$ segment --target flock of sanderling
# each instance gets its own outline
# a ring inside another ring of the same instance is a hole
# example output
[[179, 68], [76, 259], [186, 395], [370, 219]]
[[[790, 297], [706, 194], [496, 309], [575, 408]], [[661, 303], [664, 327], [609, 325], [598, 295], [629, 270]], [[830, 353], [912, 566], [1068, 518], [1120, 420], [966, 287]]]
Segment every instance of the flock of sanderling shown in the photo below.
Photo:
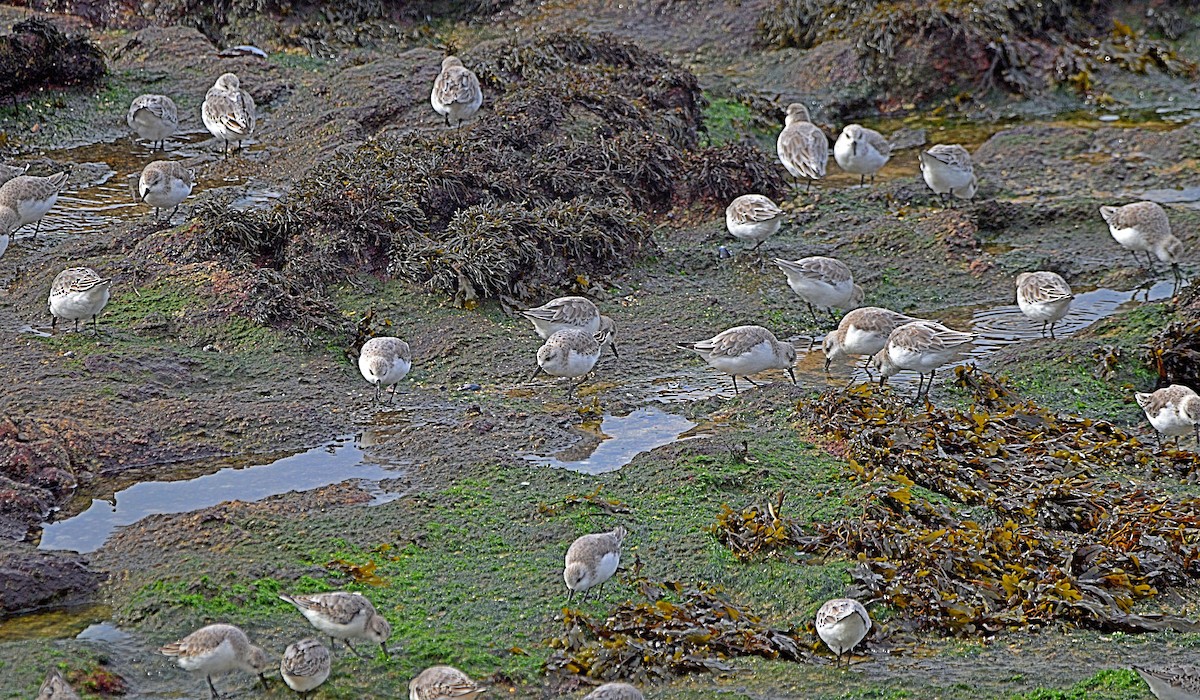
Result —
[[[846, 311], [823, 342], [826, 370], [832, 362], [857, 355], [884, 380], [902, 370], [919, 372], [917, 398], [928, 394], [935, 372], [973, 339], [973, 335], [881, 307], [862, 307], [865, 296], [848, 266], [834, 258], [815, 256], [797, 260], [773, 259], [818, 324], [817, 309]], [[537, 374], [576, 379], [591, 373], [606, 345], [617, 355], [615, 323], [586, 298], [571, 295], [520, 312], [544, 341], [536, 354]], [[725, 330], [708, 339], [680, 345], [730, 377], [737, 393], [739, 379], [773, 369], [788, 371], [794, 384], [797, 349], [760, 325], [744, 325]], [[206, 678], [213, 698], [219, 697], [212, 678], [237, 669], [263, 676], [275, 663], [236, 626], [213, 623], [159, 651]], [[392, 627], [359, 592], [279, 596], [296, 607], [313, 627], [354, 651], [351, 640], [379, 643], [385, 656]], [[1115, 240], [1135, 256], [1142, 251], [1151, 269], [1155, 259], [1169, 264], [1179, 284], [1182, 243], [1172, 234], [1165, 210], [1147, 201], [1099, 209]], [[65, 172], [45, 177], [29, 176], [22, 167], [0, 166], [0, 255], [18, 228], [33, 224], [36, 238], [42, 217], [53, 207], [68, 178]], [[219, 142], [226, 157], [254, 134], [256, 106], [235, 75], [227, 72], [208, 90], [202, 108], [203, 123]], [[578, 593], [583, 601], [616, 573], [626, 530], [619, 526], [612, 531], [581, 536], [567, 550], [563, 575], [570, 598]], [[825, 134], [811, 122], [806, 106], [791, 103], [776, 145], [780, 162], [793, 177], [806, 179], [808, 186], [825, 175], [830, 148]], [[110, 281], [88, 267], [64, 269], [53, 281], [48, 302], [53, 321], [91, 321], [98, 332], [98, 316], [109, 299]], [[1074, 295], [1064, 279], [1051, 271], [1032, 271], [1016, 277], [1016, 299], [1021, 312], [1054, 338], [1054, 325], [1067, 314]], [[959, 144], [939, 144], [919, 153], [922, 176], [936, 195], [970, 200], [979, 185], [969, 152]], [[1174, 385], [1135, 397], [1158, 434], [1176, 437], [1194, 431], [1200, 441], [1200, 396], [1186, 386]], [[429, 100], [448, 125], [459, 126], [481, 108], [482, 94], [477, 76], [452, 55], [444, 60]], [[398, 337], [376, 337], [363, 344], [358, 362], [363, 377], [374, 387], [377, 403], [390, 387], [389, 403], [414, 362], [410, 346]], [[841, 662], [865, 638], [873, 623], [863, 604], [851, 599], [834, 599], [821, 606], [815, 621], [816, 632]], [[879, 132], [851, 123], [834, 142], [833, 156], [841, 169], [860, 176], [860, 187], [889, 161], [893, 147]], [[146, 165], [139, 180], [138, 197], [158, 213], [169, 208], [168, 220], [193, 189], [195, 174], [174, 161], [158, 160]], [[736, 198], [725, 210], [730, 235], [758, 248], [781, 227], [785, 211], [764, 195], [748, 194]], [[331, 672], [332, 650], [309, 636], [288, 646], [278, 666], [287, 685], [305, 697], [325, 681]], [[176, 104], [165, 95], [143, 95], [132, 101], [126, 123], [142, 139], [161, 146], [179, 127]], [[410, 700], [472, 699], [487, 689], [451, 666], [434, 666], [410, 682]], [[1138, 668], [1158, 697], [1197, 697], [1198, 675], [1191, 667]], [[634, 700], [643, 695], [625, 683], [608, 683], [586, 696], [589, 700]], [[77, 697], [56, 671], [47, 676], [40, 699]]]

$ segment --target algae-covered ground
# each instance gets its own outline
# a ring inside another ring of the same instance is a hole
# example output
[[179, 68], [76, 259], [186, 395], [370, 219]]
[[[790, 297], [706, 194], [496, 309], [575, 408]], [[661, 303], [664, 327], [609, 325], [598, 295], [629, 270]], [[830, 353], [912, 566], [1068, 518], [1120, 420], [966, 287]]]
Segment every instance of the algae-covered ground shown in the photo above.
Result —
[[[5, 532], [34, 543], [44, 520], [64, 521], [145, 481], [190, 483], [223, 467], [244, 471], [349, 435], [364, 464], [384, 467], [391, 477], [290, 490], [286, 475], [266, 499], [232, 491], [217, 505], [176, 505], [117, 530], [83, 560], [105, 580], [81, 607], [13, 611], [0, 618], [0, 698], [32, 697], [47, 669], [57, 665], [86, 696], [201, 697], [207, 688], [154, 650], [208, 622], [235, 622], [273, 655], [312, 630], [278, 593], [352, 589], [369, 595], [393, 627], [388, 660], [365, 644], [360, 659], [341, 647], [319, 698], [405, 697], [408, 680], [425, 666], [449, 662], [492, 686], [489, 697], [580, 698], [599, 681], [575, 670], [638, 682], [650, 698], [883, 698], [1128, 699], [1152, 697], [1129, 664], [1191, 660], [1197, 631], [1131, 632], [1113, 612], [1196, 618], [1195, 570], [1154, 579], [1130, 608], [1062, 609], [1065, 622], [971, 627], [888, 593], [869, 601], [877, 626], [849, 670], [834, 669], [810, 622], [822, 601], [862, 590], [865, 574], [894, 561], [815, 545], [822, 524], [869, 522], [903, 474], [865, 464], [887, 429], [933, 419], [918, 406], [846, 435], [852, 411], [817, 421], [851, 379], [848, 365], [823, 374], [820, 340], [829, 325], [811, 319], [769, 259], [832, 254], [850, 265], [870, 302], [983, 333], [977, 361], [1019, 397], [1087, 421], [1079, 435], [1122, 430], [1119, 445], [1063, 444], [1095, 462], [1064, 461], [1063, 480], [1110, 479], [1177, 507], [1186, 528], [1195, 516], [1194, 457], [1178, 451], [1158, 460], [1132, 392], [1156, 386], [1144, 346], [1167, 322], [1182, 319], [1164, 272], [1135, 269], [1108, 234], [1097, 207], [1151, 195], [1168, 202], [1173, 226], [1188, 248], [1182, 269], [1194, 275], [1197, 211], [1186, 202], [1200, 153], [1200, 125], [1162, 120], [1137, 94], [1138, 76], [1107, 74], [1109, 122], [1088, 95], [986, 96], [966, 114], [946, 119], [947, 103], [888, 118], [805, 72], [832, 49], [767, 48], [753, 40], [759, 16], [777, 3], [700, 2], [506, 4], [495, 16], [432, 19], [315, 52], [271, 45], [271, 58], [225, 57], [194, 27], [86, 28], [108, 55], [109, 75], [98, 90], [22, 95], [15, 117], [0, 109], [1, 154], [41, 175], [69, 167], [73, 184], [55, 212], [79, 211], [156, 156], [127, 137], [122, 120], [129, 99], [148, 90], [176, 95], [184, 133], [169, 153], [198, 171], [197, 193], [168, 225], [127, 207], [97, 218], [63, 213], [39, 240], [21, 234], [0, 261], [0, 379], [14, 388], [0, 396]], [[871, 187], [835, 171], [810, 192], [786, 190], [772, 151], [783, 104], [821, 93], [815, 121], [829, 128], [848, 112], [915, 145], [962, 142], [974, 153], [981, 194], [948, 209], [918, 179], [915, 148], [903, 148]], [[529, 379], [539, 341], [513, 307], [576, 292], [592, 297], [617, 322], [619, 348], [572, 397], [556, 382]], [[674, 345], [744, 323], [762, 324], [800, 348], [799, 385], [771, 372], [768, 385], [734, 395], [729, 381]], [[477, 243], [525, 233], [528, 219], [506, 226], [495, 212], [561, 211], [588, 218], [589, 237], [619, 229], [621, 246], [583, 246], [560, 220], [545, 268], [485, 285], [472, 275], [506, 250]], [[265, 113], [249, 150], [226, 161], [208, 141], [197, 112], [205, 89], [223, 71], [237, 71]], [[57, 270], [84, 263], [115, 279], [99, 336], [49, 331], [44, 297]], [[684, 618], [699, 600], [720, 600], [675, 640], [696, 657], [659, 664], [653, 647], [613, 669], [586, 637], [627, 620]], [[1076, 313], [1095, 318], [1050, 341], [1012, 310], [1013, 276], [1031, 268], [1059, 271], [1079, 293]], [[567, 602], [561, 557], [577, 535], [627, 527], [622, 570], [594, 599]], [[727, 237], [716, 192], [747, 182], [778, 189], [788, 221], [756, 254]], [[476, 121], [448, 134], [426, 100], [441, 57], [451, 49], [484, 72], [485, 108]], [[376, 406], [352, 359], [369, 334], [398, 334], [413, 346], [415, 365], [392, 405]], [[911, 479], [899, 492], [971, 530], [1021, 519], [1010, 504]], [[801, 536], [742, 559], [724, 543], [718, 519], [782, 500], [780, 523], [796, 524]], [[945, 376], [931, 399], [994, 427], [1010, 414]], [[547, 466], [546, 456], [575, 467], [593, 450], [626, 439], [637, 455], [601, 475]], [[1030, 527], [1091, 538], [1081, 520], [1047, 525], [1036, 518], [1071, 497], [1067, 487], [1030, 506]], [[695, 426], [685, 432], [623, 434], [612, 427], [633, 414]], [[1171, 108], [1200, 105], [1188, 80], [1150, 72], [1143, 85], [1175, 90]], [[237, 673], [216, 682], [239, 697], [290, 695], [277, 676], [265, 691]], [[1006, 439], [1024, 444], [1046, 434], [1045, 416], [1025, 408]], [[897, 408], [914, 385], [900, 380], [866, 400]], [[1027, 617], [1064, 602], [1030, 595]], [[720, 642], [758, 655], [703, 651], [724, 628]], [[1191, 31], [1176, 42], [1183, 57], [1197, 58]], [[615, 211], [628, 214], [620, 226], [594, 224]], [[547, 95], [522, 81], [532, 74], [548, 81]], [[306, 460], [340, 469], [318, 449]], [[435, 155], [404, 166], [417, 146]], [[1024, 110], [1038, 119], [990, 119]], [[0, 20], [27, 12], [0, 6]]]

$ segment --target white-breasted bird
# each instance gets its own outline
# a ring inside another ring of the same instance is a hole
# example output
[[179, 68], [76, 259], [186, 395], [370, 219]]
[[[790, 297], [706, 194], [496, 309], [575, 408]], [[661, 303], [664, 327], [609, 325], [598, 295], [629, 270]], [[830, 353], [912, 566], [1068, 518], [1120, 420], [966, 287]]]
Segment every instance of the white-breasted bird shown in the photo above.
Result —
[[848, 668], [850, 660], [850, 653], [865, 637], [872, 625], [870, 617], [864, 606], [856, 600], [848, 598], [830, 600], [824, 603], [818, 611], [815, 622], [817, 634], [835, 654], [838, 663], [845, 654]]
[[431, 94], [431, 103], [436, 112], [444, 116], [448, 127], [453, 120], [456, 126], [461, 126], [461, 123], [475, 114], [482, 104], [482, 93], [479, 81], [474, 72], [464, 67], [462, 62], [457, 56], [448, 56], [443, 60], [440, 73], [435, 80]]
[[108, 303], [110, 296], [111, 278], [102, 278], [95, 270], [85, 267], [74, 267], [62, 271], [55, 278], [52, 284], [48, 300], [49, 311], [52, 316], [52, 331], [56, 329], [58, 318], [74, 322], [75, 331], [79, 332], [79, 321], [91, 319], [94, 325], [94, 330], [98, 335], [98, 315]]
[[873, 182], [875, 174], [890, 160], [892, 146], [879, 132], [857, 124], [851, 124], [844, 127], [834, 145], [834, 157], [840, 168], [847, 172], [860, 175], [860, 186], [864, 184], [867, 176], [871, 177]]

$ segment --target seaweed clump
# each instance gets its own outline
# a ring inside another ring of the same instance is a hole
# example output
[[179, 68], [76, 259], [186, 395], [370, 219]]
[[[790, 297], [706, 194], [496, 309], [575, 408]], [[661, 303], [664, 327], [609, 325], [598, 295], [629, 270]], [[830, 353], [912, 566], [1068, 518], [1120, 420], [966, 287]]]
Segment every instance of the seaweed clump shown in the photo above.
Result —
[[1116, 20], [1111, 34], [1101, 39], [1096, 4], [1090, 0], [959, 0], [933, 3], [910, 0], [882, 3], [853, 0], [779, 0], [764, 10], [759, 22], [759, 39], [769, 46], [810, 48], [828, 41], [849, 41], [858, 59], [861, 75], [872, 81], [893, 100], [921, 100], [960, 96], [965, 92], [984, 93], [996, 86], [1014, 94], [1031, 95], [1061, 84], [1093, 97], [1096, 71], [1109, 64], [1138, 73], [1153, 68], [1172, 75], [1194, 77], [1196, 66], [1178, 57], [1170, 47]]
[[14, 95], [45, 87], [71, 87], [95, 85], [104, 77], [106, 70], [104, 56], [100, 48], [85, 36], [72, 36], [64, 34], [50, 22], [34, 18], [13, 24], [11, 34], [0, 36], [0, 95]]
[[564, 633], [548, 642], [555, 650], [547, 664], [549, 671], [581, 675], [605, 681], [619, 679], [638, 683], [696, 672], [728, 672], [734, 670], [727, 660], [741, 656], [759, 656], [764, 658], [797, 661], [813, 658], [795, 632], [768, 627], [752, 612], [713, 587], [637, 578], [633, 583], [645, 601], [622, 603], [601, 622], [577, 610], [565, 608], [563, 615]]
[[174, 245], [173, 260], [219, 259], [274, 270], [294, 288], [314, 296], [328, 283], [362, 272], [384, 274], [452, 296], [458, 305], [469, 306], [484, 298], [528, 299], [566, 289], [586, 290], [596, 278], [616, 273], [653, 247], [648, 220], [676, 205], [719, 204], [744, 191], [779, 192], [784, 184], [768, 158], [751, 146], [698, 147], [704, 101], [694, 75], [654, 53], [611, 37], [560, 31], [527, 41], [486, 45], [468, 58], [495, 103], [462, 129], [386, 134], [324, 160], [299, 179], [290, 195], [269, 212], [232, 212], [218, 204], [197, 208], [198, 231]]
[[[1174, 586], [1188, 585], [1200, 572], [1200, 499], [1171, 495], [1160, 489], [1103, 476], [1105, 470], [1149, 464], [1153, 458], [1134, 437], [1106, 422], [1060, 416], [1017, 398], [988, 375], [972, 368], [958, 369], [958, 384], [973, 394], [973, 404], [964, 409], [928, 408], [924, 413], [910, 414], [896, 401], [865, 386], [827, 394], [798, 410], [810, 425], [826, 426], [831, 438], [846, 441], [853, 477], [874, 486], [860, 518], [808, 524], [756, 505], [739, 512], [728, 509], [718, 517], [717, 537], [744, 559], [785, 549], [858, 559], [851, 595], [880, 601], [900, 612], [905, 627], [955, 634], [990, 633], [1004, 628], [1072, 624], [1108, 631], [1199, 630], [1200, 626], [1179, 617], [1133, 614], [1134, 606]], [[1173, 453], [1172, 459], [1193, 471], [1199, 462], [1193, 453]]]

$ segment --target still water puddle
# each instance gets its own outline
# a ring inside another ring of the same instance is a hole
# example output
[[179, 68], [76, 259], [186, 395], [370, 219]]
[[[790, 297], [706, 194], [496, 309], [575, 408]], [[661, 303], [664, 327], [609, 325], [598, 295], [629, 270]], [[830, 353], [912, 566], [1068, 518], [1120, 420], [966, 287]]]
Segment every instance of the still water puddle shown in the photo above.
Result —
[[0, 643], [43, 638], [55, 638], [60, 639], [83, 635], [89, 630], [109, 620], [112, 615], [112, 609], [106, 605], [88, 605], [78, 607], [62, 608], [41, 612], [25, 614], [0, 620]]
[[528, 455], [523, 458], [536, 464], [594, 475], [615, 471], [630, 463], [637, 455], [671, 443], [711, 435], [711, 430], [679, 415], [665, 412], [653, 406], [636, 410], [625, 416], [604, 415], [599, 423], [584, 426], [585, 436], [580, 442], [551, 456]]
[[[361, 480], [372, 483], [403, 476], [395, 469], [364, 462], [362, 448], [356, 440], [345, 438], [326, 445], [260, 465], [239, 464], [221, 467], [213, 473], [212, 468], [229, 462], [207, 462], [204, 475], [172, 481], [142, 481], [116, 492], [110, 499], [93, 499], [90, 506], [80, 514], [59, 521], [44, 524], [39, 548], [68, 550], [85, 553], [97, 550], [118, 527], [131, 524], [149, 515], [190, 512], [232, 500], [255, 501], [291, 491], [306, 491], [350, 480]], [[373, 504], [394, 500], [399, 495], [376, 492]]]

